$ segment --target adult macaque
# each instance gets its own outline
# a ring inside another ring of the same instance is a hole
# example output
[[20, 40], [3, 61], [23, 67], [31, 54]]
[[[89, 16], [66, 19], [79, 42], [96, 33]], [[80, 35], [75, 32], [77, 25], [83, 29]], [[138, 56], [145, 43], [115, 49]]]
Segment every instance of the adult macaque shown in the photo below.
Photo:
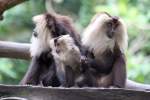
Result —
[[95, 16], [92, 20], [88, 27], [85, 30], [83, 34], [82, 41], [83, 45], [87, 48], [89, 52], [92, 52], [92, 57], [91, 54], [87, 54], [91, 60], [90, 61], [92, 69], [93, 67], [96, 71], [96, 73], [94, 73], [94, 75], [97, 81], [97, 85], [95, 86], [102, 87], [109, 87], [113, 86], [114, 87], [118, 87], [122, 88], [125, 86], [126, 78], [126, 65], [125, 54], [125, 50], [127, 47], [128, 43], [128, 39], [127, 30], [122, 19], [118, 17], [109, 15], [110, 14], [103, 12], [105, 13], [100, 13]]
[[47, 14], [43, 14], [39, 15], [33, 17], [33, 22], [34, 22], [36, 26], [33, 33], [31, 41], [31, 46], [30, 51], [32, 59], [28, 70], [20, 84], [24, 85], [27, 84], [37, 85], [41, 84], [45, 86], [59, 86], [60, 84], [56, 74], [56, 69], [53, 57], [51, 54], [51, 50], [49, 45], [49, 41], [53, 38], [58, 37], [62, 35], [69, 34], [74, 40], [77, 45], [80, 43], [79, 34], [76, 34], [76, 33], [73, 26], [72, 25], [71, 20], [69, 17], [56, 14], [54, 15], [46, 13]]

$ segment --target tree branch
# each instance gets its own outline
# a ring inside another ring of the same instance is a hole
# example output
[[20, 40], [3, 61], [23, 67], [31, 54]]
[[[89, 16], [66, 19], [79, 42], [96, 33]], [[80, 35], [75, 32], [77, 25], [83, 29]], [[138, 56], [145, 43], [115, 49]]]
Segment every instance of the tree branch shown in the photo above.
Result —
[[26, 0], [0, 0], [0, 20], [4, 19], [3, 18], [2, 15], [4, 12], [6, 10], [12, 7], [25, 1], [28, 1]]
[[53, 8], [52, 4], [52, 0], [45, 0], [45, 5], [47, 12], [53, 14], [51, 13], [55, 14], [55, 10]]

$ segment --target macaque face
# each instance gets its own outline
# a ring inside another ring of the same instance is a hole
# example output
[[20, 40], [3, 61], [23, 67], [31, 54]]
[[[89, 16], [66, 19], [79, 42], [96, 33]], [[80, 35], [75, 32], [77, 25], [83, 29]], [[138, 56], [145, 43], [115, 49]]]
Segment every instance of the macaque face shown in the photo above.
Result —
[[34, 16], [33, 19], [34, 24], [35, 22], [35, 27], [33, 33], [33, 37], [38, 39], [39, 40], [45, 42], [43, 43], [47, 43], [46, 39], [47, 41], [49, 37], [51, 40], [51, 34], [52, 34], [50, 29], [48, 28], [47, 27], [46, 15], [45, 14], [41, 14], [41, 15]]
[[68, 35], [62, 35], [62, 36], [55, 38], [51, 40], [50, 41], [50, 45], [53, 51], [54, 49], [57, 54], [64, 53], [72, 49], [74, 45], [74, 40]]
[[106, 34], [107, 37], [111, 39], [117, 35], [120, 34], [124, 34], [125, 30], [124, 24], [122, 20], [118, 17], [109, 15], [109, 14], [104, 12], [104, 13], [97, 14], [93, 19], [91, 23], [92, 23], [92, 26], [94, 23], [95, 28], [101, 32], [100, 34]]
[[112, 19], [108, 19], [106, 22], [105, 21], [103, 26], [104, 28], [105, 30], [106, 28], [105, 32], [106, 30], [106, 34], [108, 38], [113, 38], [113, 37], [117, 31], [117, 29], [119, 25], [119, 21], [118, 17], [109, 17]]
[[112, 51], [116, 42], [123, 53], [126, 49], [128, 45], [128, 39], [127, 30], [126, 26], [124, 22], [121, 18], [114, 16], [112, 16], [105, 12], [103, 12], [95, 15], [91, 21], [91, 22], [88, 26], [83, 33], [83, 36], [82, 41], [83, 45], [88, 46], [90, 49], [91, 51], [93, 48], [97, 51], [94, 52], [101, 52], [101, 53], [106, 50], [104, 49], [111, 48]]
[[31, 46], [30, 50], [31, 56], [37, 56], [41, 54], [41, 52], [43, 52], [45, 50], [49, 49], [48, 41], [49, 43], [49, 41], [52, 37], [51, 33], [52, 34], [51, 30], [52, 32], [52, 29], [48, 28], [47, 25], [48, 21], [47, 23], [46, 15], [44, 14], [40, 14], [42, 15], [37, 15], [32, 18], [34, 19], [32, 19], [35, 25], [35, 27], [32, 34], [31, 42]]
[[107, 37], [111, 39], [117, 35], [118, 33], [122, 34], [122, 31], [121, 33], [119, 28], [122, 27], [122, 24], [119, 18], [115, 16], [111, 16], [107, 14], [103, 13], [105, 14], [99, 15], [99, 18], [97, 20], [99, 19], [100, 20], [99, 23], [101, 24], [99, 28], [99, 31], [100, 29], [102, 33], [105, 34], [106, 34]]

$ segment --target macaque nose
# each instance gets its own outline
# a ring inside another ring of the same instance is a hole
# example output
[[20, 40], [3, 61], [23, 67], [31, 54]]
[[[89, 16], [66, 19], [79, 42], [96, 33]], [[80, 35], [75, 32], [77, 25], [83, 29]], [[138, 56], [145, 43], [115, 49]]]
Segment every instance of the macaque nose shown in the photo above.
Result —
[[113, 23], [117, 23], [119, 18], [116, 16], [112, 16], [112, 19]]
[[60, 51], [59, 49], [58, 49], [56, 49], [56, 53], [58, 53], [59, 55]]
[[55, 46], [56, 46], [58, 39], [59, 38], [55, 38], [54, 41]]

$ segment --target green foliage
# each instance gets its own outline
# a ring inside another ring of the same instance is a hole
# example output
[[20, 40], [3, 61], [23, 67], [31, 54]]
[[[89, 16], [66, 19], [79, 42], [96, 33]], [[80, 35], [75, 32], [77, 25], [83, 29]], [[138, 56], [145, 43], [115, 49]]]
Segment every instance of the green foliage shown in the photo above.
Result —
[[93, 11], [96, 1], [97, 0], [92, 0], [92, 2], [87, 2], [87, 0], [82, 0], [81, 3], [82, 4], [79, 12], [79, 16], [80, 18], [79, 23], [83, 26], [85, 27], [89, 22], [91, 19], [94, 13], [94, 11]]
[[[38, 0], [38, 2], [34, 2], [37, 0], [31, 0], [30, 2], [26, 2], [22, 4], [18, 5], [11, 9], [10, 9], [4, 13], [4, 20], [0, 22], [0, 38], [2, 39], [6, 39], [10, 40], [9, 39], [8, 37], [10, 36], [10, 37], [15, 35], [17, 39], [17, 35], [18, 37], [18, 38], [22, 37], [20, 35], [18, 36], [18, 35], [20, 32], [28, 30], [33, 28], [32, 20], [32, 16], [37, 15], [39, 13], [40, 13], [44, 12], [45, 8], [44, 10], [44, 1], [42, 0]], [[28, 35], [29, 37], [29, 33], [27, 33]], [[8, 36], [7, 38], [6, 35], [8, 35]]]
[[140, 54], [135, 56], [131, 55], [128, 55], [128, 61], [127, 59], [128, 63], [128, 77], [132, 79], [133, 80], [135, 80], [139, 82], [145, 83], [149, 83], [150, 82], [146, 79], [150, 79], [149, 72], [150, 74], [150, 70], [149, 66], [150, 60], [145, 58], [144, 55]]
[[23, 76], [25, 70], [26, 72], [28, 64], [28, 62], [26, 61], [20, 60], [16, 60], [12, 59], [14, 60], [10, 59], [12, 60], [8, 59], [0, 59], [0, 84], [15, 84], [19, 83], [19, 82]]

